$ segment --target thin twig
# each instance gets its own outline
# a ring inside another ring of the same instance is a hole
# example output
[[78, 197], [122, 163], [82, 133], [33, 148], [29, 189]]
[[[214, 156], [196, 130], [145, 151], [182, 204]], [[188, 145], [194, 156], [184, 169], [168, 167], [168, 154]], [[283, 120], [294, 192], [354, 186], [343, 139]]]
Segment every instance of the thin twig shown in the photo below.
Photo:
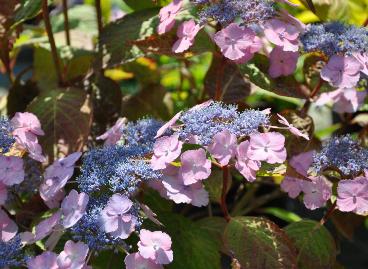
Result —
[[337, 202], [336, 204], [336, 200], [328, 210], [320, 221], [320, 224], [323, 225], [325, 224], [332, 214], [336, 208]]
[[97, 20], [98, 28], [98, 33], [100, 37], [101, 35], [101, 34], [103, 27], [102, 11], [101, 6], [101, 0], [95, 0], [95, 4]]
[[66, 43], [69, 47], [71, 45], [70, 32], [69, 22], [68, 13], [68, 5], [67, 0], [62, 0], [62, 4], [64, 19], [64, 27], [66, 38]]
[[62, 86], [64, 85], [63, 74], [62, 76], [61, 68], [60, 59], [59, 59], [55, 41], [52, 30], [52, 28], [49, 15], [48, 6], [48, 0], [42, 0], [42, 10], [44, 22], [50, 45], [54, 64], [58, 80], [59, 85]]
[[308, 99], [304, 104], [301, 110], [302, 115], [305, 115], [308, 111], [310, 106], [313, 99], [318, 93], [323, 85], [325, 81], [321, 78], [320, 78], [317, 85], [316, 86], [311, 93]]
[[230, 173], [229, 168], [228, 166], [225, 166], [222, 168], [223, 172], [223, 184], [222, 188], [221, 201], [220, 205], [226, 221], [229, 222], [231, 218], [229, 214], [226, 202], [226, 196], [228, 188], [229, 178]]

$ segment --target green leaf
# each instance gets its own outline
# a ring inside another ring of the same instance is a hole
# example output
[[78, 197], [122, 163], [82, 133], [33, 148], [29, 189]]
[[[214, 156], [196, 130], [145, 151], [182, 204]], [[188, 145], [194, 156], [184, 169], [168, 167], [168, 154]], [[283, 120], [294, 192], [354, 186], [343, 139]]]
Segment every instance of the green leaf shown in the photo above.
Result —
[[297, 268], [296, 263], [296, 250], [292, 243], [284, 231], [280, 229], [277, 225], [267, 219], [255, 217], [235, 217], [230, 220], [226, 227], [224, 234], [224, 240], [228, 253], [236, 258], [244, 269], [260, 269], [269, 268], [276, 269]]
[[[204, 182], [205, 188], [208, 192], [210, 201], [213, 202], [220, 203], [221, 199], [222, 192], [223, 178], [222, 170], [213, 170], [209, 178]], [[231, 185], [231, 177], [230, 180], [228, 184], [228, 190], [230, 189]]]
[[136, 11], [139, 10], [151, 8], [159, 6], [164, 6], [170, 3], [172, 1], [168, 0], [162, 0], [154, 1], [157, 3], [153, 3], [155, 2], [151, 0], [138, 0], [140, 1], [134, 0], [124, 0], [125, 3], [131, 8]]
[[266, 56], [260, 54], [256, 54], [252, 60], [244, 64], [238, 65], [241, 73], [251, 82], [262, 89], [273, 92], [279, 95], [298, 98], [306, 98], [309, 94], [308, 90], [300, 86], [300, 84], [293, 76], [281, 77], [273, 79], [268, 76], [268, 72], [269, 62]]
[[211, 98], [223, 101], [223, 102], [232, 103], [236, 102], [241, 101], [250, 94], [250, 83], [246, 82], [244, 78], [238, 69], [237, 65], [227, 60], [223, 57], [214, 56], [211, 65], [205, 78], [205, 89]]
[[157, 24], [157, 15], [158, 11], [157, 7], [152, 9], [142, 10], [128, 14], [122, 18], [105, 26], [101, 34], [99, 42], [100, 46], [107, 52], [107, 56], [105, 58], [105, 64], [108, 66], [112, 66], [132, 60], [144, 54], [135, 46], [133, 46], [132, 41], [141, 40], [154, 34]]
[[201, 219], [196, 222], [200, 227], [202, 229], [208, 231], [209, 234], [219, 242], [221, 242], [221, 247], [223, 252], [227, 252], [226, 251], [223, 246], [222, 240], [222, 236], [226, 227], [227, 223], [225, 219], [221, 217], [206, 217], [208, 218]]
[[326, 228], [315, 221], [309, 220], [305, 220], [293, 223], [287, 226], [285, 230], [288, 235], [293, 241], [297, 248], [298, 252], [298, 268], [303, 269], [319, 269], [332, 268], [336, 261], [336, 245], [334, 239]]
[[221, 242], [205, 229], [196, 223], [178, 214], [157, 212], [158, 218], [164, 225], [163, 230], [171, 236], [173, 244], [172, 245], [172, 249], [174, 253], [174, 259], [172, 263], [167, 266], [167, 268], [178, 269], [221, 269], [220, 256], [220, 248]]
[[40, 137], [40, 142], [42, 146], [44, 153], [48, 155], [51, 161], [61, 155], [67, 155], [73, 152], [80, 151], [87, 140], [89, 134], [92, 121], [92, 112], [90, 100], [86, 93], [82, 89], [74, 88], [61, 89], [55, 88], [44, 92], [33, 101], [29, 106], [27, 110], [35, 114], [39, 119], [45, 132], [45, 136]]
[[23, 22], [36, 16], [40, 13], [42, 5], [42, 0], [23, 0], [20, 7], [17, 9], [15, 15], [14, 19], [15, 23], [14, 23], [13, 27]]
[[296, 214], [287, 210], [281, 208], [273, 207], [270, 207], [262, 209], [262, 212], [272, 215], [287, 222], [296, 222], [301, 221], [301, 218]]

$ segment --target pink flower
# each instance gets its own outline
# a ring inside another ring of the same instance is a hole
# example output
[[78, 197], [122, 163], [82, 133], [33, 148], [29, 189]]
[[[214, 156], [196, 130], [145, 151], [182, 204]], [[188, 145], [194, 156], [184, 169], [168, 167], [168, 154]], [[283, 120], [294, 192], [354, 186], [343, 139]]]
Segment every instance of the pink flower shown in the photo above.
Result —
[[56, 212], [52, 215], [52, 216], [40, 222], [35, 228], [35, 237], [34, 242], [41, 240], [50, 234], [51, 234], [54, 228], [59, 222], [61, 217], [61, 213], [60, 210]]
[[57, 258], [57, 264], [59, 267], [59, 269], [81, 269], [83, 268], [85, 264], [85, 260], [88, 254], [89, 249], [87, 245], [81, 242], [74, 243], [74, 242], [70, 240], [65, 243], [64, 249], [59, 255]]
[[304, 180], [301, 183], [302, 190], [304, 194], [303, 200], [305, 205], [308, 209], [313, 210], [321, 207], [325, 205], [326, 201], [330, 199], [332, 192], [332, 183], [328, 181], [328, 180], [321, 176], [320, 177], [312, 178], [312, 182]]
[[362, 66], [359, 61], [355, 58], [350, 56], [345, 56], [333, 55], [329, 60], [329, 62], [325, 65], [321, 71], [321, 76], [324, 80], [329, 82], [332, 86], [340, 88], [350, 88], [355, 86], [359, 80], [360, 76], [360, 72], [362, 68]]
[[64, 158], [57, 160], [50, 166], [46, 169], [44, 177], [46, 179], [42, 183], [40, 187], [40, 194], [43, 200], [47, 201], [53, 198], [66, 184], [68, 180], [73, 176], [75, 163], [80, 157], [82, 153], [80, 152], [75, 152]]
[[17, 134], [21, 132], [26, 133], [30, 133], [36, 136], [39, 135], [45, 135], [44, 131], [41, 129], [41, 125], [39, 120], [38, 119], [34, 114], [28, 112], [20, 113], [22, 112], [17, 112], [13, 118], [11, 120], [11, 124], [14, 130], [14, 133]]
[[16, 184], [20, 184], [24, 179], [25, 174], [24, 171], [23, 165], [23, 161], [21, 158], [12, 156], [6, 156], [0, 155], [0, 183], [1, 183], [7, 186], [11, 186]]
[[160, 128], [157, 132], [155, 137], [153, 138], [157, 138], [163, 135], [167, 130], [173, 126], [180, 117], [182, 113], [182, 111], [180, 111], [171, 119]]
[[165, 33], [169, 31], [174, 27], [175, 23], [175, 18], [179, 11], [182, 6], [182, 0], [173, 0], [170, 4], [162, 8], [161, 9], [159, 13], [159, 19], [160, 19], [157, 31], [160, 35]]
[[333, 110], [339, 113], [352, 113], [356, 112], [363, 103], [365, 98], [367, 94], [366, 91], [358, 91], [353, 88], [347, 88], [345, 89], [338, 89], [332, 92], [322, 93], [316, 102], [316, 106], [321, 106], [331, 102], [333, 103]]
[[368, 75], [368, 53], [353, 53], [353, 56], [361, 63], [362, 67], [361, 72], [367, 75]]
[[132, 201], [124, 195], [118, 194], [114, 194], [109, 200], [106, 207], [102, 210], [101, 215], [101, 221], [105, 232], [110, 233], [113, 237], [118, 238], [124, 239], [128, 238], [130, 234], [134, 231], [137, 219], [129, 213], [133, 205]]
[[267, 39], [272, 43], [281, 48], [284, 51], [298, 52], [298, 44], [299, 30], [294, 26], [283, 21], [276, 19], [271, 19], [265, 23], [265, 27], [264, 32]]
[[29, 152], [29, 156], [38, 161], [43, 162], [47, 159], [42, 155], [42, 150], [40, 145], [38, 144], [38, 140], [37, 136], [45, 134], [41, 128], [41, 125], [38, 119], [34, 114], [26, 112], [23, 113], [17, 112], [10, 122], [14, 130], [13, 134], [16, 140], [18, 147], [23, 150], [27, 150]]
[[288, 193], [289, 197], [294, 199], [295, 198], [299, 195], [302, 190], [302, 182], [303, 180], [296, 178], [288, 176], [286, 176], [281, 183], [280, 186], [282, 190]]
[[224, 166], [228, 164], [231, 158], [235, 156], [237, 144], [237, 139], [235, 135], [230, 133], [228, 130], [224, 130], [214, 135], [212, 143], [208, 146], [208, 150], [212, 155], [213, 157], [217, 159], [222, 166]]
[[241, 27], [235, 23], [232, 23], [222, 30], [216, 33], [214, 37], [214, 41], [220, 48], [223, 55], [231, 60], [238, 60], [246, 55], [246, 51], [249, 47], [253, 45], [253, 42], [255, 38], [255, 33], [249, 28], [245, 28]]
[[265, 161], [271, 164], [278, 163], [283, 163], [286, 159], [286, 150], [284, 146], [285, 141], [285, 137], [279, 133], [275, 132], [269, 132], [267, 133], [260, 133], [254, 134], [250, 136], [250, 142], [247, 155], [252, 160], [261, 161]]
[[83, 192], [79, 194], [76, 190], [71, 190], [68, 196], [66, 196], [61, 205], [61, 207], [63, 215], [62, 223], [65, 228], [69, 228], [73, 226], [81, 219], [85, 212], [89, 200], [89, 196]]
[[292, 26], [296, 27], [296, 29], [300, 32], [298, 33], [302, 33], [305, 31], [306, 27], [306, 25], [298, 19], [289, 14], [285, 9], [281, 9], [278, 14], [280, 16], [280, 20], [281, 20], [287, 23], [287, 24], [291, 24]]
[[208, 193], [204, 188], [202, 182], [197, 182], [193, 184], [189, 185], [185, 185], [182, 178], [178, 174], [178, 168], [171, 166], [169, 169], [173, 171], [165, 172], [164, 170], [164, 175], [162, 181], [162, 183], [166, 191], [165, 195], [169, 199], [173, 201], [178, 204], [183, 203], [191, 204], [198, 207], [204, 206], [208, 205], [209, 201], [209, 197]]
[[308, 135], [302, 132], [298, 129], [288, 122], [286, 118], [279, 114], [277, 114], [280, 119], [278, 120], [279, 122], [280, 123], [288, 127], [289, 131], [293, 134], [297, 136], [305, 138], [306, 140], [310, 140], [309, 139]]
[[27, 265], [28, 269], [59, 269], [59, 268], [56, 262], [57, 258], [57, 254], [54, 253], [49, 251], [47, 251], [27, 261]]
[[177, 33], [178, 39], [173, 46], [172, 50], [176, 53], [180, 53], [183, 52], [193, 45], [195, 37], [201, 28], [198, 24], [196, 24], [194, 20], [190, 20], [182, 23], [178, 28]]
[[140, 240], [138, 243], [139, 253], [142, 257], [146, 259], [150, 259], [157, 264], [170, 264], [173, 260], [173, 253], [171, 249], [172, 242], [170, 237], [168, 234], [158, 231], [153, 232], [143, 229], [140, 232]]
[[235, 164], [235, 168], [250, 182], [252, 182], [257, 179], [256, 178], [256, 174], [258, 170], [259, 170], [261, 166], [261, 162], [252, 160], [248, 158], [249, 141], [245, 141], [241, 143], [240, 143], [236, 150], [236, 156], [237, 160]]
[[256, 52], [260, 51], [263, 46], [262, 38], [261, 40], [259, 37], [255, 36], [252, 42], [252, 44], [243, 51], [244, 55], [239, 59], [234, 62], [238, 64], [243, 64], [251, 60]]
[[125, 126], [127, 119], [125, 118], [119, 118], [113, 127], [110, 128], [110, 129], [100, 136], [95, 139], [100, 140], [105, 140], [104, 145], [115, 145], [120, 139], [122, 135], [121, 129]]
[[64, 189], [60, 189], [52, 198], [44, 202], [50, 209], [59, 208], [61, 203], [65, 196], [65, 191]]
[[206, 154], [205, 150], [201, 148], [197, 150], [189, 150], [185, 152], [181, 155], [181, 165], [179, 173], [182, 178], [185, 185], [189, 185], [195, 183], [200, 180], [204, 180], [204, 179], [208, 178], [211, 172], [211, 161], [206, 158]]
[[352, 180], [342, 180], [338, 183], [337, 192], [338, 197], [337, 198], [337, 206], [340, 211], [349, 212], [351, 211], [361, 215], [365, 215], [368, 211], [368, 182], [367, 178], [363, 177], [359, 177]]
[[309, 169], [313, 162], [313, 157], [315, 153], [315, 151], [307, 151], [309, 152], [304, 152], [292, 157], [289, 163], [298, 173], [304, 176], [307, 176], [307, 173]]
[[5, 185], [4, 184], [0, 182], [0, 205], [4, 205], [6, 201], [8, 196], [7, 195], [7, 190]]
[[8, 217], [7, 213], [5, 213], [1, 208], [0, 210], [0, 240], [6, 242], [12, 239], [16, 234], [18, 230], [18, 228], [15, 222]]
[[163, 226], [163, 225], [157, 218], [156, 212], [155, 214], [147, 205], [141, 203], [140, 206], [140, 207], [148, 219], [152, 221], [154, 223], [158, 225]]
[[167, 165], [175, 160], [180, 155], [183, 143], [183, 142], [179, 141], [178, 136], [179, 135], [173, 135], [171, 136], [166, 136], [158, 138], [155, 143], [153, 149], [153, 155], [151, 161], [151, 166], [153, 170], [158, 170], [166, 168]]
[[208, 100], [202, 103], [196, 105], [189, 109], [188, 111], [196, 111], [200, 110], [209, 106], [213, 103], [213, 100], [211, 99], [209, 100]]
[[126, 256], [124, 261], [125, 263], [126, 269], [138, 269], [140, 268], [145, 269], [163, 269], [163, 266], [159, 264], [154, 263], [152, 260], [143, 258], [139, 253], [133, 253]]
[[274, 78], [281, 76], [287, 76], [293, 74], [296, 68], [297, 61], [299, 56], [299, 52], [283, 51], [281, 47], [275, 46], [277, 47], [274, 47], [270, 54], [270, 66], [268, 71], [271, 77]]

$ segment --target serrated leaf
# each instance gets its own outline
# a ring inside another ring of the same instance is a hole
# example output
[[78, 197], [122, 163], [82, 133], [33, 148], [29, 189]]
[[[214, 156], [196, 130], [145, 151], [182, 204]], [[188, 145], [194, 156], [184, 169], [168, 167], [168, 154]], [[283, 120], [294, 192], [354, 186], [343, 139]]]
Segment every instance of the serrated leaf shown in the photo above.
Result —
[[172, 249], [174, 253], [174, 259], [172, 263], [167, 266], [167, 268], [178, 269], [221, 269], [220, 256], [220, 250], [221, 242], [205, 229], [201, 228], [201, 226], [194, 222], [178, 214], [157, 212], [158, 218], [164, 225], [162, 229], [172, 237]]
[[225, 102], [232, 103], [240, 101], [250, 94], [250, 83], [246, 82], [244, 78], [239, 71], [237, 65], [229, 61], [222, 57], [214, 56], [210, 67], [205, 78], [205, 82], [204, 83], [205, 89], [211, 98]]
[[280, 229], [277, 225], [267, 219], [255, 217], [236, 217], [231, 219], [226, 228], [224, 234], [224, 243], [228, 253], [236, 258], [244, 269], [260, 269], [269, 268], [276, 269], [297, 268], [296, 261], [296, 251], [294, 246], [284, 231]]
[[309, 220], [303, 220], [303, 221], [292, 223], [285, 228], [285, 231], [293, 241], [298, 251], [298, 268], [303, 269], [319, 269], [332, 268], [336, 261], [336, 247], [334, 239], [326, 228], [315, 221]]
[[55, 88], [44, 92], [33, 101], [26, 110], [33, 113], [38, 117], [45, 132], [45, 136], [40, 137], [40, 142], [42, 146], [44, 153], [48, 155], [51, 161], [61, 155], [67, 155], [73, 152], [80, 151], [87, 140], [89, 134], [92, 121], [92, 111], [90, 99], [82, 89], [74, 88], [61, 89]]
[[227, 223], [225, 219], [221, 217], [217, 217], [216, 216], [212, 217], [209, 217], [202, 219], [196, 222], [201, 228], [202, 229], [207, 230], [209, 234], [219, 242], [221, 242], [221, 246], [222, 252], [226, 252], [222, 242], [222, 236], [226, 227]]
[[292, 76], [282, 77], [272, 79], [268, 74], [269, 61], [265, 55], [256, 54], [252, 60], [244, 64], [238, 65], [241, 73], [244, 76], [251, 82], [262, 89], [275, 93], [279, 95], [290, 97], [301, 98], [303, 99], [309, 96], [308, 89], [301, 87], [299, 82]]

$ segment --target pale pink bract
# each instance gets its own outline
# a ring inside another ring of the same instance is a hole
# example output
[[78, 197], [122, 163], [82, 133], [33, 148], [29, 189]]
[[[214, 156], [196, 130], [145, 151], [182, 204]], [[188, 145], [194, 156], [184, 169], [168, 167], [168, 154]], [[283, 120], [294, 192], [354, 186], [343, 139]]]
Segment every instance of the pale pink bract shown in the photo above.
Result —
[[288, 122], [286, 118], [279, 114], [277, 114], [279, 118], [278, 120], [279, 122], [280, 123], [288, 127], [289, 131], [293, 134], [297, 136], [302, 137], [307, 140], [309, 140], [309, 139], [308, 135], [304, 133], [298, 129]]
[[293, 25], [278, 19], [271, 19], [265, 23], [264, 30], [265, 35], [268, 40], [277, 46], [283, 49], [283, 51], [296, 52], [298, 51], [298, 44], [299, 30]]
[[175, 18], [182, 6], [183, 2], [182, 0], [173, 0], [171, 3], [161, 9], [159, 13], [159, 24], [157, 30], [158, 34], [163, 34], [169, 31], [174, 27], [175, 23]]
[[269, 132], [267, 133], [257, 133], [250, 136], [250, 142], [248, 152], [247, 154], [250, 159], [258, 161], [265, 161], [271, 164], [278, 163], [283, 163], [286, 159], [286, 150], [284, 146], [285, 142], [285, 137], [279, 133], [275, 132]]
[[338, 183], [337, 192], [337, 206], [340, 211], [349, 212], [354, 212], [361, 215], [366, 215], [368, 211], [368, 179], [364, 177], [359, 177], [352, 180], [342, 180]]
[[28, 269], [60, 269], [57, 264], [56, 262], [57, 260], [57, 254], [54, 253], [49, 251], [47, 251], [27, 261], [27, 265]]
[[64, 250], [58, 255], [57, 260], [57, 264], [59, 267], [59, 269], [81, 269], [83, 268], [85, 264], [85, 260], [88, 254], [89, 248], [87, 245], [82, 242], [78, 242], [76, 243], [70, 240], [69, 240], [65, 243]]
[[237, 144], [237, 137], [233, 134], [232, 134], [227, 130], [226, 129], [214, 135], [214, 136], [211, 144], [209, 145], [207, 150], [211, 153], [212, 156], [218, 160], [221, 166], [224, 166], [228, 164], [231, 158], [235, 156]]
[[252, 182], [256, 180], [256, 174], [258, 170], [259, 170], [261, 166], [261, 162], [249, 159], [248, 154], [249, 145], [249, 141], [244, 141], [238, 145], [236, 149], [236, 158], [237, 160], [235, 164], [235, 168], [250, 182]]
[[207, 159], [205, 150], [201, 148], [197, 150], [189, 150], [182, 153], [181, 158], [181, 165], [179, 173], [182, 178], [185, 185], [190, 185], [197, 182], [208, 178], [211, 172], [211, 161]]
[[87, 205], [89, 200], [89, 196], [83, 192], [79, 194], [76, 190], [72, 189], [70, 192], [65, 198], [62, 203], [61, 206], [62, 214], [63, 212], [62, 224], [65, 228], [69, 228], [75, 225], [83, 216], [86, 210]]
[[13, 156], [6, 156], [0, 155], [0, 183], [1, 183], [7, 186], [11, 186], [16, 184], [20, 184], [24, 179], [25, 176], [23, 160], [21, 158]]
[[125, 125], [127, 121], [127, 119], [125, 118], [119, 118], [115, 124], [114, 126], [113, 126], [103, 134], [97, 137], [96, 139], [99, 140], [104, 140], [104, 145], [110, 146], [108, 145], [114, 145], [121, 139], [122, 133], [122, 129]]
[[171, 248], [172, 243], [169, 235], [165, 233], [160, 231], [155, 231], [153, 232], [143, 229], [140, 232], [140, 240], [137, 245], [138, 245], [139, 253], [143, 258], [149, 259], [153, 261], [157, 264], [170, 264], [173, 260], [173, 252]]
[[172, 49], [174, 53], [179, 53], [183, 52], [193, 45], [195, 37], [201, 28], [198, 24], [196, 24], [194, 20], [190, 20], [184, 22], [179, 26], [177, 31], [177, 35], [179, 39], [175, 42]]
[[125, 263], [126, 269], [163, 269], [163, 266], [152, 261], [153, 260], [143, 258], [139, 253], [133, 253], [126, 256], [124, 261]]
[[356, 86], [360, 78], [360, 73], [362, 66], [360, 62], [355, 58], [351, 56], [347, 56], [333, 55], [329, 60], [327, 64], [323, 67], [320, 74], [323, 79], [331, 84], [332, 86], [340, 88], [350, 88]]
[[330, 182], [325, 178], [321, 176], [317, 177], [310, 177], [311, 181], [302, 180], [301, 183], [301, 187], [304, 194], [303, 200], [306, 207], [307, 208], [311, 210], [314, 210], [323, 206], [324, 206], [327, 201], [331, 198], [332, 192], [332, 183]]
[[151, 159], [151, 166], [153, 170], [158, 170], [166, 168], [168, 164], [174, 161], [180, 155], [183, 143], [179, 139], [178, 135], [173, 135], [171, 136], [166, 136], [158, 138], [155, 142], [153, 149], [153, 155]]
[[295, 71], [299, 54], [298, 52], [284, 51], [283, 51], [281, 47], [275, 46], [277, 47], [274, 47], [270, 54], [270, 66], [268, 71], [270, 75], [272, 78], [276, 78], [282, 76], [286, 76], [291, 75]]
[[15, 222], [11, 219], [9, 217], [1, 208], [0, 211], [0, 240], [6, 242], [12, 239], [16, 234], [18, 230], [18, 228]]

